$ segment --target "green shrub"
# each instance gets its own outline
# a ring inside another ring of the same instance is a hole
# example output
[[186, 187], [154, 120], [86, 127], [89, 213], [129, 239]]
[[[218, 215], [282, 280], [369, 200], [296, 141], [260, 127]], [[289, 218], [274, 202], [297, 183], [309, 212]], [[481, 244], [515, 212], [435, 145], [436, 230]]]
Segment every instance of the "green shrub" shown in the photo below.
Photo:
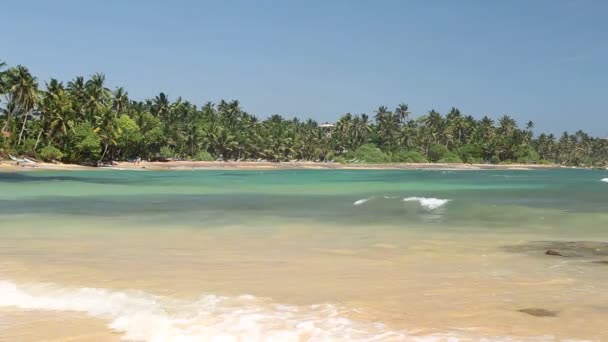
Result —
[[538, 161], [539, 164], [544, 165], [551, 165], [554, 163], [550, 161], [545, 159], [542, 159]]
[[526, 146], [515, 152], [514, 155], [514, 159], [519, 163], [536, 163], [540, 158], [540, 157], [536, 150], [531, 146]]
[[101, 154], [101, 140], [100, 138], [89, 123], [84, 123], [79, 125], [78, 125], [68, 134], [67, 141], [67, 148], [63, 151], [69, 151], [68, 159], [72, 161], [94, 161], [98, 160]]
[[215, 159], [210, 153], [205, 150], [201, 151], [200, 150], [194, 158], [197, 161], [214, 161]]
[[49, 145], [39, 150], [39, 155], [43, 160], [48, 161], [59, 160], [63, 157], [63, 153], [57, 148], [51, 145]]
[[142, 134], [139, 127], [136, 122], [127, 115], [123, 114], [113, 120], [117, 132], [116, 139], [117, 146], [121, 149], [126, 156], [133, 155], [134, 153], [134, 148], [143, 138]]
[[500, 156], [495, 155], [493, 157], [492, 155], [490, 162], [493, 164], [500, 164], [501, 162], [500, 158], [498, 157]]
[[482, 159], [482, 148], [478, 145], [468, 144], [463, 146], [458, 150], [458, 154], [463, 162], [470, 163], [479, 163]]
[[472, 157], [467, 160], [463, 160], [463, 162], [473, 164], [483, 164], [484, 162], [482, 158], [480, 156], [479, 158], [475, 157]]
[[404, 151], [400, 151], [394, 155], [393, 160], [394, 161], [396, 161], [404, 163], [424, 163], [428, 162], [428, 159], [420, 153], [416, 151], [410, 151], [402, 150]]
[[432, 162], [436, 162], [443, 158], [449, 153], [449, 150], [443, 145], [438, 144], [434, 144], [429, 148], [428, 153], [428, 157]]
[[174, 158], [175, 156], [175, 154], [172, 148], [167, 146], [164, 146], [160, 148], [159, 154], [159, 158], [164, 160]]
[[341, 164], [345, 164], [347, 161], [347, 159], [343, 156], [336, 156], [332, 159], [336, 162]]
[[390, 161], [390, 158], [385, 154], [377, 147], [373, 144], [366, 144], [359, 147], [352, 155], [353, 158], [363, 162], [372, 163], [385, 163]]
[[17, 146], [16, 149], [17, 154], [22, 155], [32, 156], [36, 156], [35, 149], [34, 151], [34, 147], [36, 144], [36, 139], [28, 138], [23, 141], [22, 145]]
[[330, 151], [325, 155], [325, 159], [328, 160], [330, 160], [334, 159], [339, 156], [338, 155], [335, 151]]
[[460, 157], [455, 153], [451, 152], [448, 152], [443, 158], [438, 161], [440, 163], [462, 163], [462, 161]]

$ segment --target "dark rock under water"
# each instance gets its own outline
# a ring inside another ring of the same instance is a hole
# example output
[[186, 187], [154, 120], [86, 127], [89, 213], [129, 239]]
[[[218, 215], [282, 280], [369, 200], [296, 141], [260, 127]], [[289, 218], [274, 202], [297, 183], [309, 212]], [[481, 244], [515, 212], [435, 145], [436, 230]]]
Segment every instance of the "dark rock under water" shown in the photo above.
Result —
[[559, 256], [564, 256], [561, 253], [552, 249], [548, 249], [545, 253], [546, 255]]
[[557, 312], [541, 308], [524, 308], [526, 309], [521, 309], [517, 311], [520, 312], [528, 314], [537, 317], [553, 317], [557, 316]]
[[542, 255], [543, 254], [554, 256], [589, 258], [598, 258], [608, 256], [608, 242], [584, 241], [532, 241], [527, 243], [518, 245], [504, 246], [503, 249], [509, 252], [517, 253], [536, 254]]

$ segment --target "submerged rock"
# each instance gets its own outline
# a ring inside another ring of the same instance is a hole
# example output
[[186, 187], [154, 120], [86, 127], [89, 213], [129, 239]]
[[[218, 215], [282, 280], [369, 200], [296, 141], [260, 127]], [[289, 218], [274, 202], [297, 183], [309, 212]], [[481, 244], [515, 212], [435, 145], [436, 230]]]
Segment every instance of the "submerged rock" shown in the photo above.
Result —
[[561, 257], [565, 256], [560, 253], [560, 252], [550, 249], [549, 249], [544, 253], [547, 255], [558, 256], [563, 256]]
[[608, 260], [602, 260], [598, 261], [592, 261], [591, 263], [597, 264], [608, 265]]
[[520, 312], [528, 314], [537, 317], [553, 317], [557, 316], [557, 312], [541, 308], [524, 308], [526, 309], [521, 309], [517, 311]]
[[543, 253], [549, 255], [572, 257], [593, 258], [598, 258], [608, 256], [608, 242], [582, 241], [532, 241], [524, 244], [508, 246], [504, 246], [503, 249], [509, 252], [518, 253], [540, 254]]

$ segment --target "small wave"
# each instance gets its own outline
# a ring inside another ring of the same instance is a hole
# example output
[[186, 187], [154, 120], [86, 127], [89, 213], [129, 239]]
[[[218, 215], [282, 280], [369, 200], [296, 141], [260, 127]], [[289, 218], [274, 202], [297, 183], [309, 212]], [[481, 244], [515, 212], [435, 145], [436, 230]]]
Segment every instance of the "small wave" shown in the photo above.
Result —
[[403, 199], [404, 202], [410, 202], [414, 201], [419, 203], [424, 208], [429, 210], [433, 210], [443, 206], [449, 202], [451, 200], [447, 199], [430, 198], [422, 197], [408, 197]]
[[183, 341], [316, 341], [339, 340], [368, 341], [402, 341], [407, 339], [407, 333], [389, 330], [384, 324], [352, 320], [345, 316], [354, 311], [328, 304], [304, 306], [276, 304], [248, 295], [233, 297], [206, 295], [195, 301], [189, 301], [149, 294], [139, 291], [128, 291], [122, 292], [96, 288], [64, 288], [51, 284], [18, 285], [8, 281], [0, 281], [0, 307], [13, 307], [30, 310], [74, 311], [110, 321], [109, 327], [115, 331], [123, 333], [125, 340], [160, 342]]
[[603, 182], [607, 182], [608, 184], [608, 178], [604, 178], [600, 180]]
[[366, 203], [367, 202], [372, 198], [366, 198], [364, 199], [360, 199], [354, 202], [353, 205], [358, 206], [359, 206]]
[[[12, 307], [27, 310], [64, 311], [79, 312], [92, 317], [108, 320], [110, 329], [123, 334], [123, 340], [132, 341], [161, 342], [212, 341], [230, 342], [235, 341], [342, 341], [369, 342], [380, 341], [437, 342], [472, 341], [522, 341], [508, 336], [474, 338], [463, 335], [463, 329], [425, 335], [409, 333], [403, 330], [392, 330], [383, 323], [350, 319], [348, 315], [360, 315], [362, 311], [329, 304], [299, 306], [273, 303], [267, 300], [250, 295], [232, 297], [212, 295], [204, 295], [193, 301], [155, 295], [135, 290], [119, 291], [97, 288], [66, 288], [53, 284], [18, 284], [0, 279], [0, 308]], [[555, 341], [552, 336], [529, 339], [531, 341]]]

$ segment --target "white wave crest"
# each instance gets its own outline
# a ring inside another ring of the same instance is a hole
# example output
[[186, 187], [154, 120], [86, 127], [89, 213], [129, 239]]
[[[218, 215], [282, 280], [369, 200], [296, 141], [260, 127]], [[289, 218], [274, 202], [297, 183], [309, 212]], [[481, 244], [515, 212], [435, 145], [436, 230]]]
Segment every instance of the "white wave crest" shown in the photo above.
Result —
[[366, 203], [367, 202], [372, 198], [366, 198], [364, 199], [360, 199], [354, 202], [353, 205], [358, 206], [359, 206]]
[[433, 210], [443, 206], [449, 202], [451, 200], [447, 199], [430, 198], [422, 197], [408, 197], [403, 199], [404, 202], [410, 202], [414, 201], [419, 203], [422, 207], [428, 210]]
[[604, 178], [600, 180], [603, 182], [608, 182], [608, 178]]
[[248, 295], [236, 297], [227, 297], [212, 295], [204, 295], [194, 302], [149, 294], [139, 291], [128, 291], [122, 292], [96, 288], [63, 288], [50, 284], [19, 285], [8, 281], [0, 281], [0, 307], [13, 307], [30, 310], [74, 311], [110, 321], [109, 327], [115, 331], [123, 333], [126, 340], [157, 342], [189, 341], [310, 341], [350, 340], [355, 341], [397, 341], [408, 340], [406, 333], [390, 330], [380, 323], [357, 321], [346, 318], [350, 310], [327, 304], [306, 306], [297, 306], [276, 304]]

